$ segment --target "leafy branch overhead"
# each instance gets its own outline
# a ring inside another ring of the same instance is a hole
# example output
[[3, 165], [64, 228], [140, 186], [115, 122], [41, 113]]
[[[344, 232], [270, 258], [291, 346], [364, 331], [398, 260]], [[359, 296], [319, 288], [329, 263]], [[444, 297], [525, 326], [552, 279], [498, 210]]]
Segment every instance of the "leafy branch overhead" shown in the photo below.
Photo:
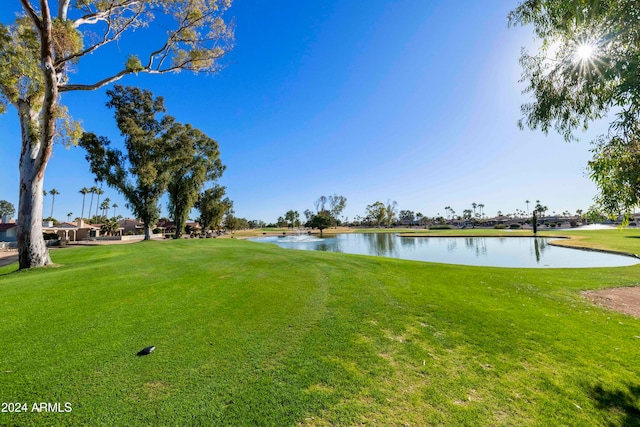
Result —
[[[48, 21], [41, 10], [27, 0], [21, 0], [27, 14], [12, 25], [0, 24], [0, 50], [4, 53], [0, 60], [0, 92], [7, 101], [14, 103], [22, 97], [39, 93], [42, 89], [42, 78], [40, 70], [40, 45], [39, 38], [49, 27], [53, 54], [52, 63], [59, 92], [97, 89], [113, 82], [128, 74], [142, 72], [159, 74], [184, 70], [199, 72], [213, 72], [221, 68], [217, 61], [233, 47], [233, 25], [224, 21], [223, 16], [232, 3], [228, 0], [142, 0], [60, 1], [56, 15]], [[121, 61], [111, 61], [115, 66], [96, 81], [83, 83], [71, 81], [71, 74], [82, 58], [118, 41], [133, 31], [145, 31], [157, 36], [155, 45], [146, 46], [136, 45], [137, 52], [123, 52]], [[159, 26], [152, 25], [157, 21]]]
[[594, 120], [605, 119], [610, 121], [608, 133], [594, 140], [593, 158], [588, 166], [589, 174], [600, 189], [595, 201], [613, 218], [623, 213], [627, 219], [634, 208], [640, 205], [640, 107], [640, 17], [637, 0], [594, 1], [543, 0], [526, 0], [508, 15], [510, 24], [532, 25], [542, 45], [534, 55], [523, 49], [520, 60], [523, 69], [521, 81], [526, 84], [525, 93], [531, 95], [532, 101], [521, 106], [523, 116], [519, 125], [548, 132], [552, 127], [568, 141], [577, 139], [574, 131], [587, 128]]

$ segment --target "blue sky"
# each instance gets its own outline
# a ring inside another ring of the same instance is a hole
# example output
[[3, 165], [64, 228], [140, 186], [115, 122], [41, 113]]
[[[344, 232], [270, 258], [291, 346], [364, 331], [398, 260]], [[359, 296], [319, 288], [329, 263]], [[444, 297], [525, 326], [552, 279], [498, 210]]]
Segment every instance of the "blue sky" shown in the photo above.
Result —
[[[535, 42], [529, 28], [507, 28], [507, 14], [519, 2], [502, 0], [456, 2], [413, 0], [360, 2], [341, 0], [326, 0], [263, 2], [237, 0], [228, 13], [236, 23], [235, 49], [223, 59], [224, 69], [214, 76], [187, 73], [159, 76], [140, 75], [127, 77], [118, 83], [145, 88], [164, 98], [167, 113], [198, 128], [220, 143], [222, 161], [228, 168], [219, 183], [226, 186], [237, 216], [273, 222], [287, 211], [311, 209], [319, 195], [343, 194], [348, 200], [344, 215], [350, 219], [365, 213], [366, 205], [379, 201], [397, 200], [398, 209], [409, 209], [430, 216], [445, 214], [444, 206], [451, 206], [459, 215], [474, 202], [483, 203], [488, 216], [526, 208], [525, 200], [538, 200], [557, 213], [589, 208], [596, 190], [584, 171], [591, 154], [589, 141], [607, 128], [595, 126], [576, 143], [565, 143], [559, 135], [517, 129], [521, 104], [528, 100], [521, 92], [519, 57], [521, 47], [533, 47]], [[57, 188], [54, 217], [66, 221], [68, 211], [80, 215], [82, 198], [78, 190], [95, 184], [81, 148], [56, 146], [45, 176], [45, 189]], [[85, 129], [110, 138], [115, 145], [121, 141], [111, 110], [106, 108], [106, 88], [95, 92], [65, 93], [62, 100], [76, 119], [82, 120]], [[20, 135], [16, 111], [12, 108], [0, 118], [0, 197], [17, 205]], [[104, 69], [124, 62], [113, 54], [125, 55], [148, 38], [127, 39], [104, 54], [97, 53], [81, 63], [71, 81], [88, 82], [104, 77]], [[105, 195], [120, 206], [117, 213], [128, 216], [124, 200], [114, 189], [104, 188]], [[13, 11], [6, 4], [0, 12], [0, 21], [8, 24], [19, 6], [13, 1]], [[45, 197], [44, 217], [50, 214], [51, 196]], [[166, 215], [166, 199], [161, 208]]]

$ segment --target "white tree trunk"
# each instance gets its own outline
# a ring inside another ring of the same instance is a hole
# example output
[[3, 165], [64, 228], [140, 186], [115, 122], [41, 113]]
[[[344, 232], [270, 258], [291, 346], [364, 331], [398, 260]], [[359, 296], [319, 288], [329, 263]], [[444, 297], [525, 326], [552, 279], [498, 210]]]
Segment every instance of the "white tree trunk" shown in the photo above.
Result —
[[42, 234], [42, 214], [44, 167], [39, 168], [42, 148], [37, 133], [38, 124], [37, 113], [32, 111], [27, 103], [20, 105], [19, 112], [22, 134], [22, 148], [19, 167], [20, 177], [20, 185], [19, 204], [17, 222], [18, 226], [17, 231], [19, 254], [19, 269], [45, 266], [52, 263]]

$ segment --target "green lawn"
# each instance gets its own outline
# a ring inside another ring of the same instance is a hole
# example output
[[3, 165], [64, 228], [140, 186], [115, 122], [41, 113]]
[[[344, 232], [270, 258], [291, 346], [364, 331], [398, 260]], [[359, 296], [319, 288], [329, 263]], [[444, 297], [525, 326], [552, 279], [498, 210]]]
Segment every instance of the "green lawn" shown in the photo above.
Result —
[[[579, 290], [638, 284], [640, 266], [599, 269], [544, 270], [466, 267], [331, 253], [286, 250], [270, 245], [232, 239], [208, 239], [52, 250], [57, 267], [15, 273], [16, 265], [0, 268], [0, 402], [27, 402], [28, 413], [0, 413], [0, 425], [184, 426], [191, 425], [406, 425], [640, 425], [640, 320], [592, 306], [580, 297]], [[593, 244], [640, 254], [640, 231], [576, 233]], [[33, 402], [71, 403], [71, 413], [31, 413]], [[150, 356], [136, 357], [136, 352], [149, 344], [158, 347]]]

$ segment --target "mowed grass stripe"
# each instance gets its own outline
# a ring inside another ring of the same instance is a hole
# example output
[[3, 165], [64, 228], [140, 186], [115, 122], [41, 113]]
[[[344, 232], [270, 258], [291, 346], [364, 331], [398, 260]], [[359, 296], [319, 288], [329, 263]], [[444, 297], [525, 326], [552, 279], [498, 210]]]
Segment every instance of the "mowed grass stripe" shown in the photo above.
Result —
[[[0, 424], [37, 425], [353, 425], [446, 424], [453, 425], [602, 425], [636, 421], [634, 385], [638, 383], [637, 365], [640, 360], [638, 320], [595, 307], [579, 298], [579, 290], [638, 283], [640, 267], [596, 269], [539, 270], [467, 267], [338, 254], [287, 250], [250, 241], [210, 240], [147, 243], [52, 251], [57, 267], [9, 274], [15, 267], [0, 268], [0, 394], [1, 401], [72, 402], [74, 412], [61, 414], [0, 414]], [[157, 345], [155, 353], [137, 358], [134, 353], [148, 345]]]

